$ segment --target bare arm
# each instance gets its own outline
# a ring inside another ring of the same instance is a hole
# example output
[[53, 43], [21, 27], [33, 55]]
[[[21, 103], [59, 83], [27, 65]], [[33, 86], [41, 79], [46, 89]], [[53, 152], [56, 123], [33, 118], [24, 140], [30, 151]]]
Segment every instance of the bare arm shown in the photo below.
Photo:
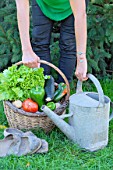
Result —
[[86, 78], [87, 68], [87, 64], [86, 53], [87, 37], [87, 20], [86, 9], [85, 0], [70, 0], [70, 4], [72, 9], [75, 20], [75, 33], [77, 49], [77, 53], [82, 52], [83, 54], [81, 55], [77, 54], [77, 64], [76, 71], [75, 73], [78, 79], [82, 81], [88, 79]]
[[38, 63], [37, 62], [39, 58], [36, 55], [33, 51], [31, 45], [30, 40], [29, 29], [30, 25], [29, 12], [29, 0], [14, 0], [16, 1], [17, 11], [18, 26], [20, 35], [21, 42], [22, 46], [22, 50], [23, 54], [22, 59], [23, 63], [29, 67], [38, 67]]

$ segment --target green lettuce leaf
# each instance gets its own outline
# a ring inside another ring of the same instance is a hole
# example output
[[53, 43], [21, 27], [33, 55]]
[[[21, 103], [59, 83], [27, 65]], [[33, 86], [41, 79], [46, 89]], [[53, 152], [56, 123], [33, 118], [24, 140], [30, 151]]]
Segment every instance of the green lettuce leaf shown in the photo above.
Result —
[[42, 87], [44, 88], [45, 83], [45, 79], [49, 78], [51, 76], [44, 76], [44, 69], [40, 67], [41, 68], [36, 68], [34, 69], [27, 67], [23, 65], [22, 65], [19, 67], [18, 67], [15, 65], [14, 65], [3, 71], [3, 73], [0, 73], [0, 101], [3, 100], [16, 100], [18, 99], [22, 101], [30, 97], [29, 93], [30, 89], [31, 89], [37, 86], [37, 85]]

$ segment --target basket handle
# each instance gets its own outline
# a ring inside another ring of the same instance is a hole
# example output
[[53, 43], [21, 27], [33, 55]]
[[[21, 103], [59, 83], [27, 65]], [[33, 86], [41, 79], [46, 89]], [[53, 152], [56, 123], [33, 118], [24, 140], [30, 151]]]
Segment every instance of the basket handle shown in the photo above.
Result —
[[[93, 75], [91, 74], [87, 74], [87, 77], [93, 82], [97, 89], [99, 96], [99, 104], [100, 102], [103, 106], [105, 104], [104, 99], [104, 94], [100, 83], [97, 78]], [[82, 82], [78, 80], [77, 85], [76, 93], [84, 92], [82, 90]]]
[[[66, 77], [60, 69], [51, 63], [44, 60], [38, 60], [38, 64], [39, 63], [45, 64], [53, 68], [61, 75], [65, 82], [67, 87], [67, 91], [66, 100], [67, 102], [69, 100], [70, 92], [70, 86], [68, 81]], [[21, 61], [18, 62], [14, 64], [17, 65], [17, 66], [23, 64], [23, 62]]]

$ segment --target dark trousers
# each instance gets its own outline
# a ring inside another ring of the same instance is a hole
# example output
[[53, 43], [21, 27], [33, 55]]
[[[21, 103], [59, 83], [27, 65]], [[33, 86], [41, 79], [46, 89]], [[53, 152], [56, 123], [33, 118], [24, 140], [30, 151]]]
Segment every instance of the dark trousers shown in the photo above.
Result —
[[[36, 2], [36, 0], [32, 0], [32, 22], [33, 26], [32, 37], [32, 45], [34, 52], [41, 58], [39, 59], [45, 60], [49, 62], [51, 62], [50, 51], [50, 47], [49, 49], [50, 44], [51, 34], [53, 27], [54, 21], [45, 16], [40, 9]], [[74, 18], [73, 14], [63, 20], [61, 20], [60, 34], [60, 38], [59, 42], [60, 52], [59, 69], [64, 73], [67, 78], [69, 82], [71, 82], [73, 75], [76, 63], [76, 45], [75, 41], [74, 22]], [[50, 73], [50, 67], [44, 64], [40, 64], [42, 65], [40, 66], [44, 68], [44, 73], [45, 75], [49, 75]], [[63, 81], [62, 77], [59, 74], [57, 82], [59, 83]]]

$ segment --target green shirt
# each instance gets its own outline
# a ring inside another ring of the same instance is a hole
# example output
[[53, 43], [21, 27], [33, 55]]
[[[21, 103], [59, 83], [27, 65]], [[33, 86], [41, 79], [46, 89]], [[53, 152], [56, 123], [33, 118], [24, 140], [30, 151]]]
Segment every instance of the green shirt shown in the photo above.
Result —
[[39, 6], [44, 14], [44, 15], [53, 20], [58, 21], [62, 20], [69, 16], [71, 13], [72, 15], [72, 11], [71, 9], [69, 0], [36, 0]]

